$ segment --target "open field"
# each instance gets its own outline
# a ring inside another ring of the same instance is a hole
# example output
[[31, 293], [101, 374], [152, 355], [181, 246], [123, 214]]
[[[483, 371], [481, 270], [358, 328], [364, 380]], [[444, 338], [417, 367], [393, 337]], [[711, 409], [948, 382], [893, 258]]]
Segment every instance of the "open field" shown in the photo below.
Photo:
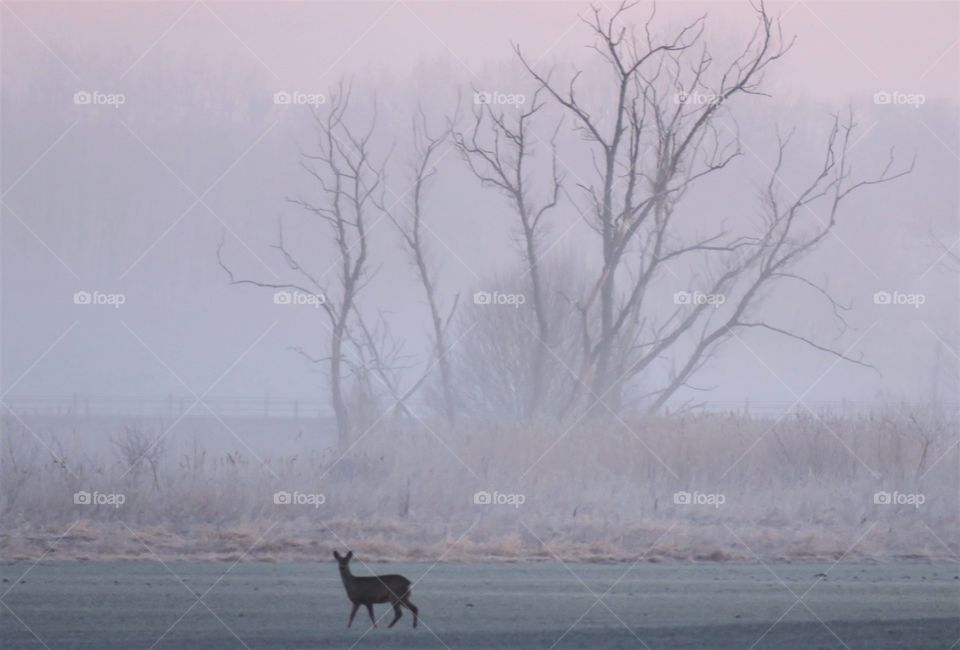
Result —
[[345, 628], [349, 608], [332, 559], [316, 563], [133, 561], [9, 563], [2, 566], [6, 608], [0, 615], [3, 648], [110, 649], [147, 648], [471, 648], [803, 648], [949, 648], [960, 636], [960, 580], [956, 563], [902, 562], [882, 564], [863, 562], [771, 564], [607, 563], [438, 564], [426, 563], [354, 565], [355, 574], [401, 572], [416, 582], [412, 599], [421, 609], [421, 625], [414, 630], [407, 612], [394, 629], [385, 629], [391, 617], [385, 605], [375, 608], [381, 627], [373, 631], [362, 610], [350, 630]]

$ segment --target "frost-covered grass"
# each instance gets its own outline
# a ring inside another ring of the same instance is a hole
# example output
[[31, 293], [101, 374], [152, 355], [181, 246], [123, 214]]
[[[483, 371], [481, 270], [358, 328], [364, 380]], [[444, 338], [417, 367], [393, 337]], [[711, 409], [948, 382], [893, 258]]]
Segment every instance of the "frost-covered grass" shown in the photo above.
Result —
[[[278, 559], [319, 556], [348, 545], [368, 558], [472, 560], [564, 557], [572, 560], [647, 559], [726, 559], [874, 557], [953, 557], [945, 542], [958, 536], [956, 422], [929, 410], [844, 418], [794, 414], [777, 421], [725, 414], [621, 420], [587, 420], [572, 427], [563, 423], [464, 425], [449, 430], [438, 423], [385, 423], [360, 437], [345, 455], [325, 447], [319, 434], [264, 431], [246, 440], [172, 432], [154, 447], [163, 425], [107, 422], [99, 439], [78, 435], [69, 421], [40, 426], [8, 419], [3, 423], [1, 551], [6, 558], [33, 558], [49, 550], [57, 557], [168, 557]], [[303, 504], [275, 504], [276, 492], [288, 492]], [[480, 490], [505, 503], [477, 504], [474, 497]], [[110, 503], [76, 504], [78, 491]], [[874, 503], [877, 492], [887, 492], [902, 504]], [[675, 503], [679, 490], [704, 503]]]

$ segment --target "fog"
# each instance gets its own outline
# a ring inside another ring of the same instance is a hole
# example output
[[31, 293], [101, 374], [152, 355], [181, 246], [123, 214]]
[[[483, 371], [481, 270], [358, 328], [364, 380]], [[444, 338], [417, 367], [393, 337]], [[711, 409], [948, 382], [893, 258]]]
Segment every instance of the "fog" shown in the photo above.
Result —
[[2, 6], [2, 256], [3, 551], [30, 560], [66, 535], [60, 558], [171, 557], [199, 559], [329, 559], [329, 547], [351, 547], [367, 558], [465, 561], [515, 559], [751, 561], [757, 559], [956, 557], [942, 540], [956, 534], [958, 343], [958, 6], [945, 3], [771, 3], [762, 11], [745, 3], [644, 3], [624, 9], [569, 3], [4, 3]]
[[[3, 372], [9, 396], [122, 395], [156, 399], [214, 388], [210, 395], [314, 399], [325, 394], [325, 374], [287, 348], [298, 344], [320, 355], [326, 333], [319, 310], [273, 305], [269, 292], [230, 286], [216, 259], [217, 244], [225, 237], [225, 257], [239, 274], [273, 281], [291, 276], [274, 244], [280, 217], [297, 251], [321, 274], [335, 261], [327, 232], [285, 199], [317, 192], [297, 163], [316, 138], [308, 106], [274, 105], [275, 91], [329, 94], [340, 79], [352, 80], [355, 96], [351, 119], [362, 125], [374, 95], [379, 105], [377, 149], [395, 148], [386, 183], [396, 196], [409, 192], [410, 122], [418, 104], [438, 130], [461, 100], [462, 119], [475, 89], [532, 94], [533, 87], [509, 46], [517, 42], [540, 69], [589, 60], [578, 3], [406, 5], [304, 3], [284, 5], [13, 5], [5, 16], [3, 92], [4, 258]], [[776, 130], [798, 129], [783, 183], [798, 188], [821, 153], [831, 113], [852, 110], [859, 125], [851, 163], [858, 174], [876, 173], [894, 146], [902, 165], [916, 152], [914, 173], [845, 204], [835, 232], [803, 265], [828, 282], [838, 299], [852, 306], [849, 331], [839, 337], [822, 302], [805, 292], [769, 296], [766, 308], [800, 330], [863, 355], [879, 372], [835, 361], [800, 344], [756, 331], [725, 344], [697, 381], [715, 388], [704, 399], [719, 402], [790, 402], [829, 368], [805, 398], [814, 401], [923, 401], [931, 396], [954, 401], [957, 278], [942, 247], [956, 242], [957, 122], [956, 56], [948, 50], [955, 9], [941, 4], [888, 5], [866, 12], [849, 3], [774, 7], [797, 45], [765, 78], [766, 97], [737, 100], [726, 123], [740, 126], [744, 154], [720, 174], [697, 186], [681, 207], [686, 215], [708, 214], [715, 223], [743, 223], [757, 214], [757, 191], [774, 159]], [[494, 191], [480, 188], [456, 153], [446, 148], [426, 203], [427, 245], [439, 275], [437, 293], [448, 307], [458, 292], [463, 300], [521, 265], [508, 203]], [[428, 322], [421, 290], [391, 222], [383, 219], [370, 232], [376, 272], [363, 296], [363, 309], [388, 314], [392, 332], [421, 367], [429, 357]], [[570, 200], [563, 196], [548, 225], [546, 262], [573, 257], [587, 265], [598, 253]], [[741, 6], [712, 4], [706, 36], [719, 55], [729, 55], [751, 33], [751, 14]], [[577, 141], [565, 134], [559, 153], [571, 190], [590, 165]], [[120, 293], [127, 298], [120, 308], [86, 309], [71, 300], [76, 291]], [[925, 294], [920, 308], [874, 305], [873, 294], [880, 290]], [[700, 5], [667, 3], [657, 19], [664, 30], [704, 11]], [[920, 106], [876, 105], [872, 96], [880, 90], [924, 95]], [[77, 91], [123, 94], [120, 107], [74, 105]], [[535, 127], [546, 140], [554, 126], [551, 115]]]

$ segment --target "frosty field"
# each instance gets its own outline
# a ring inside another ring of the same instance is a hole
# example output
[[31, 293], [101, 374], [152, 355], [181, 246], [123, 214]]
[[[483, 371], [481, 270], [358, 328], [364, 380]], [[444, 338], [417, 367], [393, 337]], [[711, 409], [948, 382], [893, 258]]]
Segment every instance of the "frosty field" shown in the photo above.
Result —
[[[401, 572], [414, 581], [413, 600], [421, 609], [421, 625], [413, 630], [408, 612], [393, 629], [385, 628], [390, 619], [386, 606], [376, 606], [381, 626], [373, 630], [362, 610], [350, 630], [345, 629], [349, 607], [332, 560], [304, 563], [242, 563], [133, 561], [12, 563], [2, 565], [6, 607], [0, 616], [4, 649], [249, 648], [461, 648], [478, 649], [521, 648], [803, 648], [949, 648], [960, 635], [960, 582], [956, 563], [939, 562], [746, 564], [639, 563], [563, 564], [555, 562], [507, 564], [369, 564], [373, 572]], [[354, 573], [367, 575], [366, 567], [357, 565]]]
[[[777, 420], [728, 415], [598, 421], [570, 428], [554, 424], [442, 427], [382, 425], [370, 430], [345, 456], [328, 447], [328, 440], [268, 421], [229, 422], [239, 439], [211, 418], [183, 421], [143, 458], [165, 425], [154, 421], [25, 419], [30, 431], [13, 419], [4, 422], [0, 556], [7, 560], [66, 559], [152, 559], [151, 548], [166, 559], [308, 561], [348, 546], [371, 560], [471, 562], [512, 560], [631, 561], [637, 557], [666, 561], [733, 560], [929, 559], [954, 560], [958, 528], [955, 423], [926, 412], [891, 413], [845, 418], [793, 415]], [[122, 504], [77, 503], [83, 494], [122, 497]], [[276, 503], [277, 494], [322, 498], [322, 503]], [[484, 493], [516, 504], [476, 502]]]

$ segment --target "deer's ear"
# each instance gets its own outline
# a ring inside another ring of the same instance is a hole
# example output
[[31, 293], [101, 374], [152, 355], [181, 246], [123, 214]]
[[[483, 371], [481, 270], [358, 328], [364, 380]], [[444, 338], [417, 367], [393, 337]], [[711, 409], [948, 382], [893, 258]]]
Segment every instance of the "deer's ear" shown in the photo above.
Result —
[[335, 550], [334, 549], [333, 554], [334, 556], [337, 561], [339, 561], [342, 559], [338, 552]]
[[353, 554], [352, 549], [350, 552], [349, 550], [346, 556], [346, 560], [348, 561], [353, 558]]

